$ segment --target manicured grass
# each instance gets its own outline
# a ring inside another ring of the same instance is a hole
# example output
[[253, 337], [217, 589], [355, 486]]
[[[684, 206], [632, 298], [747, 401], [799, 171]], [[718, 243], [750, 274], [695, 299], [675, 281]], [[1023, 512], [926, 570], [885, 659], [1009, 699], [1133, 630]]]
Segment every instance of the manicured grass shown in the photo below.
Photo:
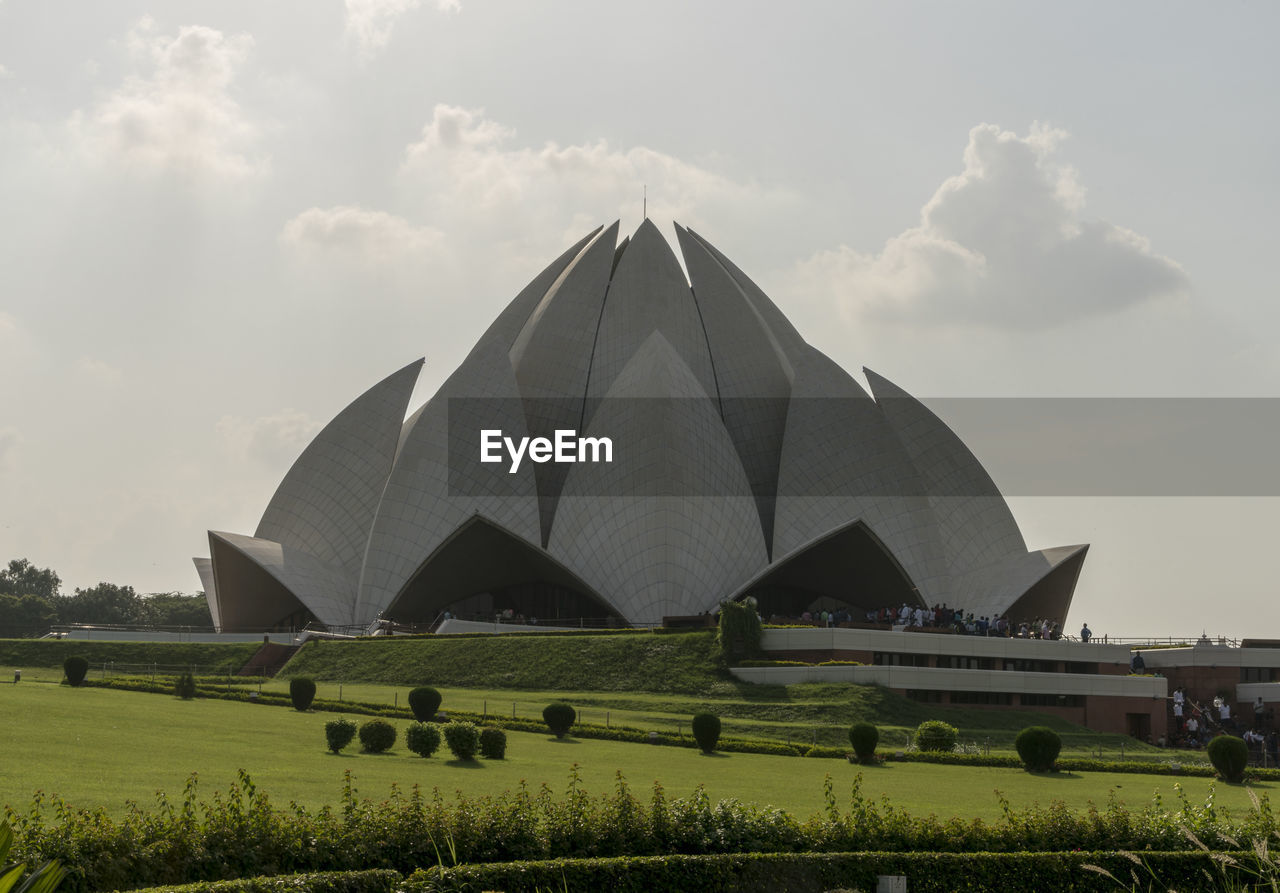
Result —
[[[1159, 791], [1168, 807], [1174, 807], [1174, 784], [1180, 782], [1194, 803], [1204, 802], [1208, 779], [1086, 773], [1039, 776], [1016, 770], [899, 763], [865, 770], [842, 761], [739, 754], [705, 756], [691, 749], [572, 739], [560, 741], [534, 733], [509, 732], [508, 760], [458, 764], [444, 753], [427, 760], [409, 754], [401, 739], [390, 754], [373, 756], [350, 750], [336, 757], [324, 749], [323, 725], [334, 713], [300, 713], [281, 707], [205, 700], [183, 701], [169, 696], [25, 683], [0, 686], [0, 753], [4, 753], [0, 803], [24, 811], [35, 789], [58, 793], [75, 806], [122, 812], [128, 798], [149, 805], [158, 789], [178, 798], [189, 774], [197, 771], [205, 798], [228, 787], [242, 767], [277, 804], [293, 801], [312, 808], [337, 803], [344, 769], [353, 772], [360, 795], [381, 800], [394, 784], [481, 796], [515, 788], [523, 780], [535, 789], [544, 783], [557, 792], [566, 788], [571, 765], [578, 762], [585, 788], [598, 795], [611, 789], [618, 770], [642, 797], [659, 780], [669, 797], [689, 795], [701, 783], [713, 800], [727, 798], [777, 806], [804, 818], [822, 809], [824, 776], [833, 776], [839, 801], [845, 804], [855, 775], [863, 774], [863, 794], [914, 813], [994, 819], [1000, 815], [997, 788], [1016, 806], [1061, 800], [1074, 809], [1104, 803], [1110, 794], [1138, 809]], [[1250, 809], [1246, 788], [1219, 784], [1215, 803], [1235, 811]], [[1269, 782], [1252, 786], [1260, 795], [1280, 786]]]
[[[614, 635], [441, 637], [319, 641], [308, 644], [269, 687], [279, 691], [290, 676], [311, 675], [320, 682], [320, 698], [336, 699], [340, 683], [344, 699], [391, 704], [415, 685], [432, 684], [446, 692], [445, 709], [509, 714], [537, 718], [548, 701], [568, 700], [581, 710], [583, 721], [665, 731], [681, 730], [695, 712], [714, 712], [724, 720], [726, 735], [838, 747], [847, 747], [847, 729], [855, 721], [871, 721], [881, 729], [882, 748], [904, 748], [918, 723], [937, 718], [959, 727], [962, 740], [994, 753], [1012, 754], [1015, 735], [1027, 725], [1048, 724], [1063, 737], [1063, 754], [1119, 758], [1122, 744], [1126, 757], [1166, 758], [1164, 752], [1119, 735], [1097, 733], [1041, 713], [930, 705], [912, 701], [880, 687], [841, 684], [755, 685], [740, 682], [718, 664], [714, 632], [656, 633], [632, 632]], [[195, 663], [207, 675], [235, 672], [258, 647], [255, 643], [228, 645], [59, 641], [0, 640], [0, 667], [21, 666], [27, 679], [60, 679], [64, 657], [78, 653], [91, 661], [90, 678], [124, 672], [143, 673], [153, 664], [164, 670]]]
[[871, 721], [881, 728], [883, 747], [905, 747], [913, 730], [924, 720], [940, 719], [960, 728], [962, 740], [1002, 753], [1013, 753], [1013, 742], [1021, 728], [1047, 724], [1063, 737], [1063, 754], [1084, 756], [1102, 748], [1103, 755], [1117, 759], [1123, 743], [1126, 755], [1162, 756], [1165, 752], [1120, 735], [1097, 733], [1045, 713], [920, 704], [880, 687], [843, 684], [755, 685], [741, 682], [720, 666], [713, 632], [687, 632], [675, 634], [638, 633], [623, 635], [440, 637], [311, 642], [287, 664], [280, 679], [307, 674], [322, 684], [320, 698], [333, 699], [341, 682], [344, 698], [391, 704], [397, 690], [402, 700], [410, 687], [431, 684], [447, 694], [444, 708], [480, 713], [486, 706], [509, 717], [513, 702], [518, 715], [536, 717], [550, 700], [568, 700], [583, 711], [583, 721], [603, 724], [607, 721], [639, 728], [672, 731], [697, 712], [714, 712], [723, 718], [727, 735], [846, 747], [848, 726], [857, 721]]
[[618, 635], [522, 635], [463, 637], [454, 636], [363, 639], [344, 641], [311, 641], [283, 668], [282, 677], [304, 675], [329, 681], [350, 680], [412, 686], [425, 684], [510, 689], [574, 691], [588, 689], [616, 691], [654, 691], [709, 695], [733, 695], [747, 686], [716, 665], [717, 650], [712, 632], [668, 633], [643, 632]]
[[[90, 673], [101, 672], [104, 665], [118, 664], [138, 668], [149, 665], [157, 665], [161, 668], [194, 666], [199, 668], [198, 672], [217, 673], [239, 670], [260, 648], [259, 642], [225, 644], [126, 642], [41, 639], [0, 639], [0, 669], [11, 673], [13, 668], [30, 668], [56, 668], [61, 679], [61, 667], [66, 659], [73, 656], [83, 657], [90, 663]], [[11, 679], [11, 675], [0, 675], [0, 681]]]

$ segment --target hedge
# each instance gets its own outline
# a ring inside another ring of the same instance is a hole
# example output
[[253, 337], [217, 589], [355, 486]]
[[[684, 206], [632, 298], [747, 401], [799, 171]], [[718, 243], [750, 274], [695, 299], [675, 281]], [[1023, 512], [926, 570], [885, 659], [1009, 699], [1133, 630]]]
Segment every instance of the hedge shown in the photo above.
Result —
[[1016, 809], [1001, 796], [1002, 817], [990, 823], [913, 815], [861, 794], [861, 774], [854, 774], [850, 789], [827, 780], [825, 810], [802, 821], [781, 810], [728, 800], [713, 802], [700, 787], [687, 797], [669, 799], [657, 783], [648, 796], [633, 794], [620, 773], [612, 789], [596, 797], [585, 790], [575, 769], [566, 793], [556, 797], [545, 785], [536, 795], [526, 787], [486, 797], [425, 795], [417, 786], [376, 801], [360, 797], [348, 772], [338, 803], [320, 810], [274, 806], [243, 772], [229, 793], [199, 801], [194, 776], [178, 803], [163, 799], [150, 811], [134, 809], [116, 821], [103, 812], [80, 812], [52, 797], [10, 817], [17, 837], [13, 859], [34, 863], [56, 858], [71, 870], [59, 893], [71, 893], [299, 872], [360, 870], [375, 866], [406, 872], [435, 865], [442, 857], [450, 865], [592, 857], [826, 852], [840, 854], [855, 851], [935, 854], [1077, 852], [1200, 852], [1198, 844], [1221, 850], [1273, 838], [1279, 826], [1267, 807], [1236, 816], [1212, 804], [1212, 793], [1202, 807], [1178, 790], [1172, 803], [1150, 802], [1133, 811], [1118, 801], [1076, 812], [1061, 803]]
[[1157, 877], [1162, 888], [1197, 888], [1205, 882], [1204, 872], [1245, 882], [1266, 871], [1251, 853], [1225, 853], [1240, 866], [1223, 870], [1213, 855], [1197, 852], [1143, 852], [1137, 865], [1125, 854], [1110, 852], [1007, 853], [877, 853], [685, 855], [573, 859], [496, 863], [418, 870], [407, 878], [392, 870], [311, 873], [145, 888], [134, 893], [392, 893], [398, 890], [408, 893], [499, 889], [508, 891], [609, 889], [618, 893], [701, 890], [712, 893], [789, 891], [815, 893], [836, 888], [875, 890], [878, 875], [904, 875], [912, 892], [984, 893], [1010, 889], [1009, 879], [1034, 877], [1038, 891], [1115, 891], [1119, 885], [1088, 865], [1129, 881], [1133, 871], [1144, 884]]
[[[501, 890], [510, 893], [531, 893], [542, 890], [609, 890], [613, 893], [683, 893], [694, 889], [704, 893], [820, 893], [834, 889], [876, 890], [878, 875], [904, 875], [911, 893], [1000, 893], [1021, 887], [1021, 880], [1032, 879], [1038, 892], [1127, 890], [1132, 872], [1144, 885], [1158, 877], [1161, 889], [1202, 889], [1206, 874], [1239, 882], [1253, 880], [1267, 868], [1252, 852], [1229, 853], [1238, 866], [1223, 867], [1214, 854], [1199, 852], [1145, 852], [1140, 858], [1117, 852], [943, 853], [868, 853], [733, 854], [571, 859], [458, 866], [417, 871], [401, 885], [404, 893], [434, 893], [438, 891]], [[1099, 869], [1127, 882], [1122, 885], [1100, 873]]]
[[133, 891], [133, 893], [394, 893], [403, 878], [398, 871], [383, 869], [374, 869], [361, 871], [327, 872], [247, 878], [235, 880], [197, 882], [178, 886], [151, 887]]

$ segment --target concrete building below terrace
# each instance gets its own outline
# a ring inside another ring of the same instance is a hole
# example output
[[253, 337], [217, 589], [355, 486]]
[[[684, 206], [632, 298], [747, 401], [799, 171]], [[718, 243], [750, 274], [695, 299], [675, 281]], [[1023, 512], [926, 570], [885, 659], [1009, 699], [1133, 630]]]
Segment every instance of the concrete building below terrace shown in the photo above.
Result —
[[[1267, 729], [1276, 728], [1276, 708], [1280, 701], [1280, 640], [1244, 639], [1238, 645], [1203, 637], [1194, 644], [1172, 647], [1140, 648], [1147, 671], [1167, 677], [1170, 691], [1182, 686], [1190, 703], [1203, 707], [1211, 704], [1219, 697], [1230, 705], [1237, 728], [1243, 730], [1255, 725]], [[1262, 701], [1261, 717], [1254, 713], [1259, 697]]]
[[768, 658], [819, 663], [823, 661], [857, 661], [861, 666], [736, 667], [732, 672], [743, 681], [758, 683], [842, 682], [882, 686], [914, 700], [930, 703], [994, 709], [1017, 709], [1051, 714], [1100, 732], [1120, 733], [1155, 742], [1167, 736], [1169, 681], [1162, 676], [1130, 674], [1130, 645], [969, 636], [868, 629], [820, 628], [765, 629], [761, 644]]

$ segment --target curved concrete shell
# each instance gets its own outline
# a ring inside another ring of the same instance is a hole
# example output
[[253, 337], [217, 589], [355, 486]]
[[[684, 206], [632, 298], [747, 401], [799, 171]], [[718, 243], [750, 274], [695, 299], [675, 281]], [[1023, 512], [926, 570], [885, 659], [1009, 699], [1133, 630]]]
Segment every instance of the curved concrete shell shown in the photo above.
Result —
[[[550, 621], [583, 618], [639, 625], [712, 610], [725, 598], [757, 597], [763, 609], [797, 613], [819, 603], [868, 608], [891, 604], [949, 604], [988, 618], [1009, 612], [1065, 618], [1087, 546], [1029, 551], [995, 483], [955, 434], [921, 403], [869, 369], [870, 394], [829, 358], [807, 344], [777, 306], [734, 264], [697, 233], [675, 226], [685, 270], [655, 226], [648, 220], [619, 244], [617, 224], [593, 231], [546, 268], [502, 312], [432, 399], [404, 420], [421, 361], [406, 365], [357, 399], [320, 433], [286, 475], [253, 537], [210, 532], [211, 558], [195, 560], [218, 628], [301, 625], [362, 629], [383, 619], [428, 622], [445, 610], [480, 614], [508, 609]], [[508, 450], [544, 437], [550, 453], [563, 434], [565, 454], [545, 456], [536, 442], [515, 461]], [[502, 449], [485, 456], [486, 432], [499, 432]]]

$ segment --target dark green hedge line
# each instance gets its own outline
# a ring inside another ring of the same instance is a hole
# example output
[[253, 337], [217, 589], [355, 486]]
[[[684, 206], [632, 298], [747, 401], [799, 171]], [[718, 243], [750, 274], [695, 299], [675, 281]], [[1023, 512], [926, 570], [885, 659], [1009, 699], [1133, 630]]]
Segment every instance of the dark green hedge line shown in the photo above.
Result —
[[146, 888], [135, 893], [433, 893], [499, 890], [508, 892], [609, 890], [613, 893], [775, 893], [819, 893], [837, 888], [875, 890], [879, 875], [905, 875], [909, 890], [923, 892], [983, 893], [1031, 888], [1046, 893], [1061, 891], [1115, 891], [1121, 878], [1126, 888], [1136, 875], [1140, 887], [1157, 881], [1162, 888], [1200, 888], [1208, 877], [1236, 885], [1274, 876], [1274, 864], [1261, 861], [1253, 853], [1147, 852], [1137, 859], [1117, 852], [1041, 853], [880, 853], [684, 855], [575, 859], [466, 865], [418, 870], [406, 879], [394, 870], [311, 873]]
[[[959, 853], [873, 853], [684, 855], [519, 862], [434, 868], [413, 873], [400, 888], [407, 893], [444, 893], [450, 891], [501, 890], [507, 893], [531, 893], [548, 890], [608, 890], [612, 893], [771, 893], [821, 893], [835, 889], [876, 890], [878, 875], [904, 875], [911, 893], [1005, 893], [1012, 890], [1033, 890], [1043, 893], [1128, 889], [1135, 875], [1140, 889], [1157, 880], [1161, 889], [1203, 889], [1207, 875], [1235, 883], [1275, 876], [1273, 863], [1260, 861], [1253, 853], [1146, 852], [1139, 858], [1116, 852]], [[1223, 855], [1237, 864], [1224, 866]]]
[[133, 893], [395, 893], [404, 877], [394, 870], [376, 869], [361, 871], [339, 872], [325, 872], [200, 882], [185, 885], [142, 888]]
[[[1218, 775], [1212, 766], [1200, 763], [1185, 763], [1177, 761], [1178, 751], [1171, 751], [1169, 761], [1160, 763], [1144, 760], [1122, 761], [1109, 761], [1077, 757], [1059, 758], [1054, 765], [1058, 772], [1086, 771], [1175, 776], [1212, 777]], [[909, 752], [905, 753], [887, 752], [880, 755], [885, 762], [922, 762], [953, 765], [966, 765], [988, 767], [1022, 768], [1022, 760], [1013, 756]], [[1249, 770], [1247, 778], [1258, 780], [1280, 780], [1280, 769], [1267, 769], [1257, 768]], [[833, 756], [844, 751], [823, 747], [823, 753], [806, 754], [816, 756]]]

